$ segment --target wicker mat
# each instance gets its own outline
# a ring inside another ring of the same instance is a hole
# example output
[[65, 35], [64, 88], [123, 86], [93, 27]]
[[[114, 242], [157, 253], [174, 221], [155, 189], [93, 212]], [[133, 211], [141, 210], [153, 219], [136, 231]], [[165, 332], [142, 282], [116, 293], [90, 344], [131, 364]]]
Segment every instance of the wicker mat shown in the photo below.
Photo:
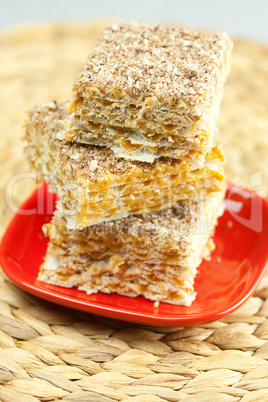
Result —
[[[69, 400], [74, 401], [180, 401], [268, 401], [268, 276], [264, 277], [255, 294], [238, 311], [215, 323], [191, 328], [163, 328], [147, 327], [95, 316], [49, 304], [19, 289], [0, 273], [0, 401], [20, 402]], [[0, 114], [1, 132], [0, 155], [1, 165], [0, 190], [1, 236], [13, 213], [7, 205], [5, 193], [6, 186], [14, 175], [29, 171], [24, 159], [20, 140], [25, 110], [37, 104], [48, 102], [54, 99], [62, 101], [70, 97], [72, 85], [90, 49], [105, 23], [96, 23], [88, 25], [28, 26], [14, 29], [0, 34]], [[227, 175], [233, 181], [263, 191], [264, 195], [268, 196], [268, 175], [260, 180], [262, 172], [268, 171], [268, 48], [254, 43], [235, 41], [232, 72], [225, 91], [220, 119], [218, 140], [224, 143], [228, 158]], [[35, 185], [33, 178], [29, 177], [14, 184], [13, 201], [17, 206], [30, 194]]]

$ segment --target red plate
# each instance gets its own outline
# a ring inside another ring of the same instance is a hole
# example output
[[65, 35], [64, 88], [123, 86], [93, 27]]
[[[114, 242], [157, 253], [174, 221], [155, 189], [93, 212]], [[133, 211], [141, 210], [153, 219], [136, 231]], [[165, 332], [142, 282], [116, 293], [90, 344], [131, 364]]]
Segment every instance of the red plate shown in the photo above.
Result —
[[235, 186], [229, 186], [225, 201], [225, 214], [220, 218], [214, 239], [216, 248], [210, 261], [204, 261], [200, 266], [195, 285], [197, 296], [191, 307], [179, 306], [161, 303], [158, 307], [154, 307], [154, 303], [141, 297], [135, 298], [130, 298], [113, 294], [109, 295], [101, 293], [89, 295], [75, 289], [69, 289], [50, 285], [36, 281], [38, 270], [46, 251], [47, 242], [42, 233], [42, 225], [50, 220], [55, 204], [56, 196], [49, 193], [44, 185], [34, 192], [17, 213], [11, 222], [3, 238], [0, 249], [0, 259], [4, 272], [17, 285], [30, 293], [55, 303], [88, 312], [113, 318], [150, 325], [163, 326], [190, 326], [215, 321], [232, 312], [244, 303], [254, 291], [265, 271], [268, 255], [268, 203], [256, 194]]

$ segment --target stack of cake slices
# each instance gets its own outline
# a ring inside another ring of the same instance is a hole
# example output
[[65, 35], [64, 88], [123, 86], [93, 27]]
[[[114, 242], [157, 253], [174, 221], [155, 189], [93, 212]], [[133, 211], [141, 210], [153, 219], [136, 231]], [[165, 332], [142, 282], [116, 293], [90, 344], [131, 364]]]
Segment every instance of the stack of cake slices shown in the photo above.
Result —
[[99, 292], [116, 293], [133, 297], [143, 296], [151, 300], [190, 306], [195, 297], [194, 280], [197, 269], [203, 258], [208, 258], [213, 247], [212, 237], [220, 214], [225, 191], [224, 160], [221, 147], [213, 144], [213, 135], [224, 83], [229, 72], [232, 43], [226, 34], [207, 35], [176, 28], [156, 27], [134, 24], [120, 24], [105, 29], [74, 85], [70, 104], [52, 102], [30, 111], [26, 124], [26, 154], [34, 169], [42, 173], [50, 188], [59, 198], [52, 221], [43, 228], [49, 239], [47, 253], [37, 279], [52, 284], [67, 287], [75, 287], [89, 294]]

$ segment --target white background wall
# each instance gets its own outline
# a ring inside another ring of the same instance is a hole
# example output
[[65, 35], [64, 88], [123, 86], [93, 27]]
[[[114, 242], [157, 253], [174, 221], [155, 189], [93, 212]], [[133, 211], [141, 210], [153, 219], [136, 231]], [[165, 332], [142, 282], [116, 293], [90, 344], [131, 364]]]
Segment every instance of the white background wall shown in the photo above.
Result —
[[113, 17], [155, 24], [164, 23], [174, 23], [189, 27], [202, 28], [220, 31], [226, 31], [233, 36], [247, 38], [268, 43], [268, 0], [144, 0], [30, 0], [0, 0], [0, 30], [9, 28], [16, 24], [34, 23], [58, 21], [88, 21], [101, 18]]

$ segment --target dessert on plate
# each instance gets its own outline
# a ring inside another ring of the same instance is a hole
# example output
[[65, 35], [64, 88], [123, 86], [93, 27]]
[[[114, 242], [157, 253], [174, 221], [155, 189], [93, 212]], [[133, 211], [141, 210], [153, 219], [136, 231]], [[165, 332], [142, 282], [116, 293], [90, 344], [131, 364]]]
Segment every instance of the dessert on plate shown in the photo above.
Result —
[[212, 141], [224, 83], [230, 67], [231, 42], [226, 34], [207, 35], [178, 28], [153, 27], [135, 24], [118, 24], [105, 29], [74, 84], [70, 104], [53, 102], [31, 110], [26, 121], [26, 155], [33, 169], [42, 174], [52, 191], [59, 195], [52, 221], [44, 226], [44, 232], [49, 239], [47, 251], [38, 276], [38, 280], [63, 287], [75, 287], [90, 294], [99, 292], [114, 293], [130, 297], [143, 296], [150, 300], [190, 306], [195, 297], [194, 280], [202, 258], [208, 258], [214, 246], [212, 240], [218, 217], [223, 211], [223, 200], [225, 191], [224, 158], [221, 147]]

